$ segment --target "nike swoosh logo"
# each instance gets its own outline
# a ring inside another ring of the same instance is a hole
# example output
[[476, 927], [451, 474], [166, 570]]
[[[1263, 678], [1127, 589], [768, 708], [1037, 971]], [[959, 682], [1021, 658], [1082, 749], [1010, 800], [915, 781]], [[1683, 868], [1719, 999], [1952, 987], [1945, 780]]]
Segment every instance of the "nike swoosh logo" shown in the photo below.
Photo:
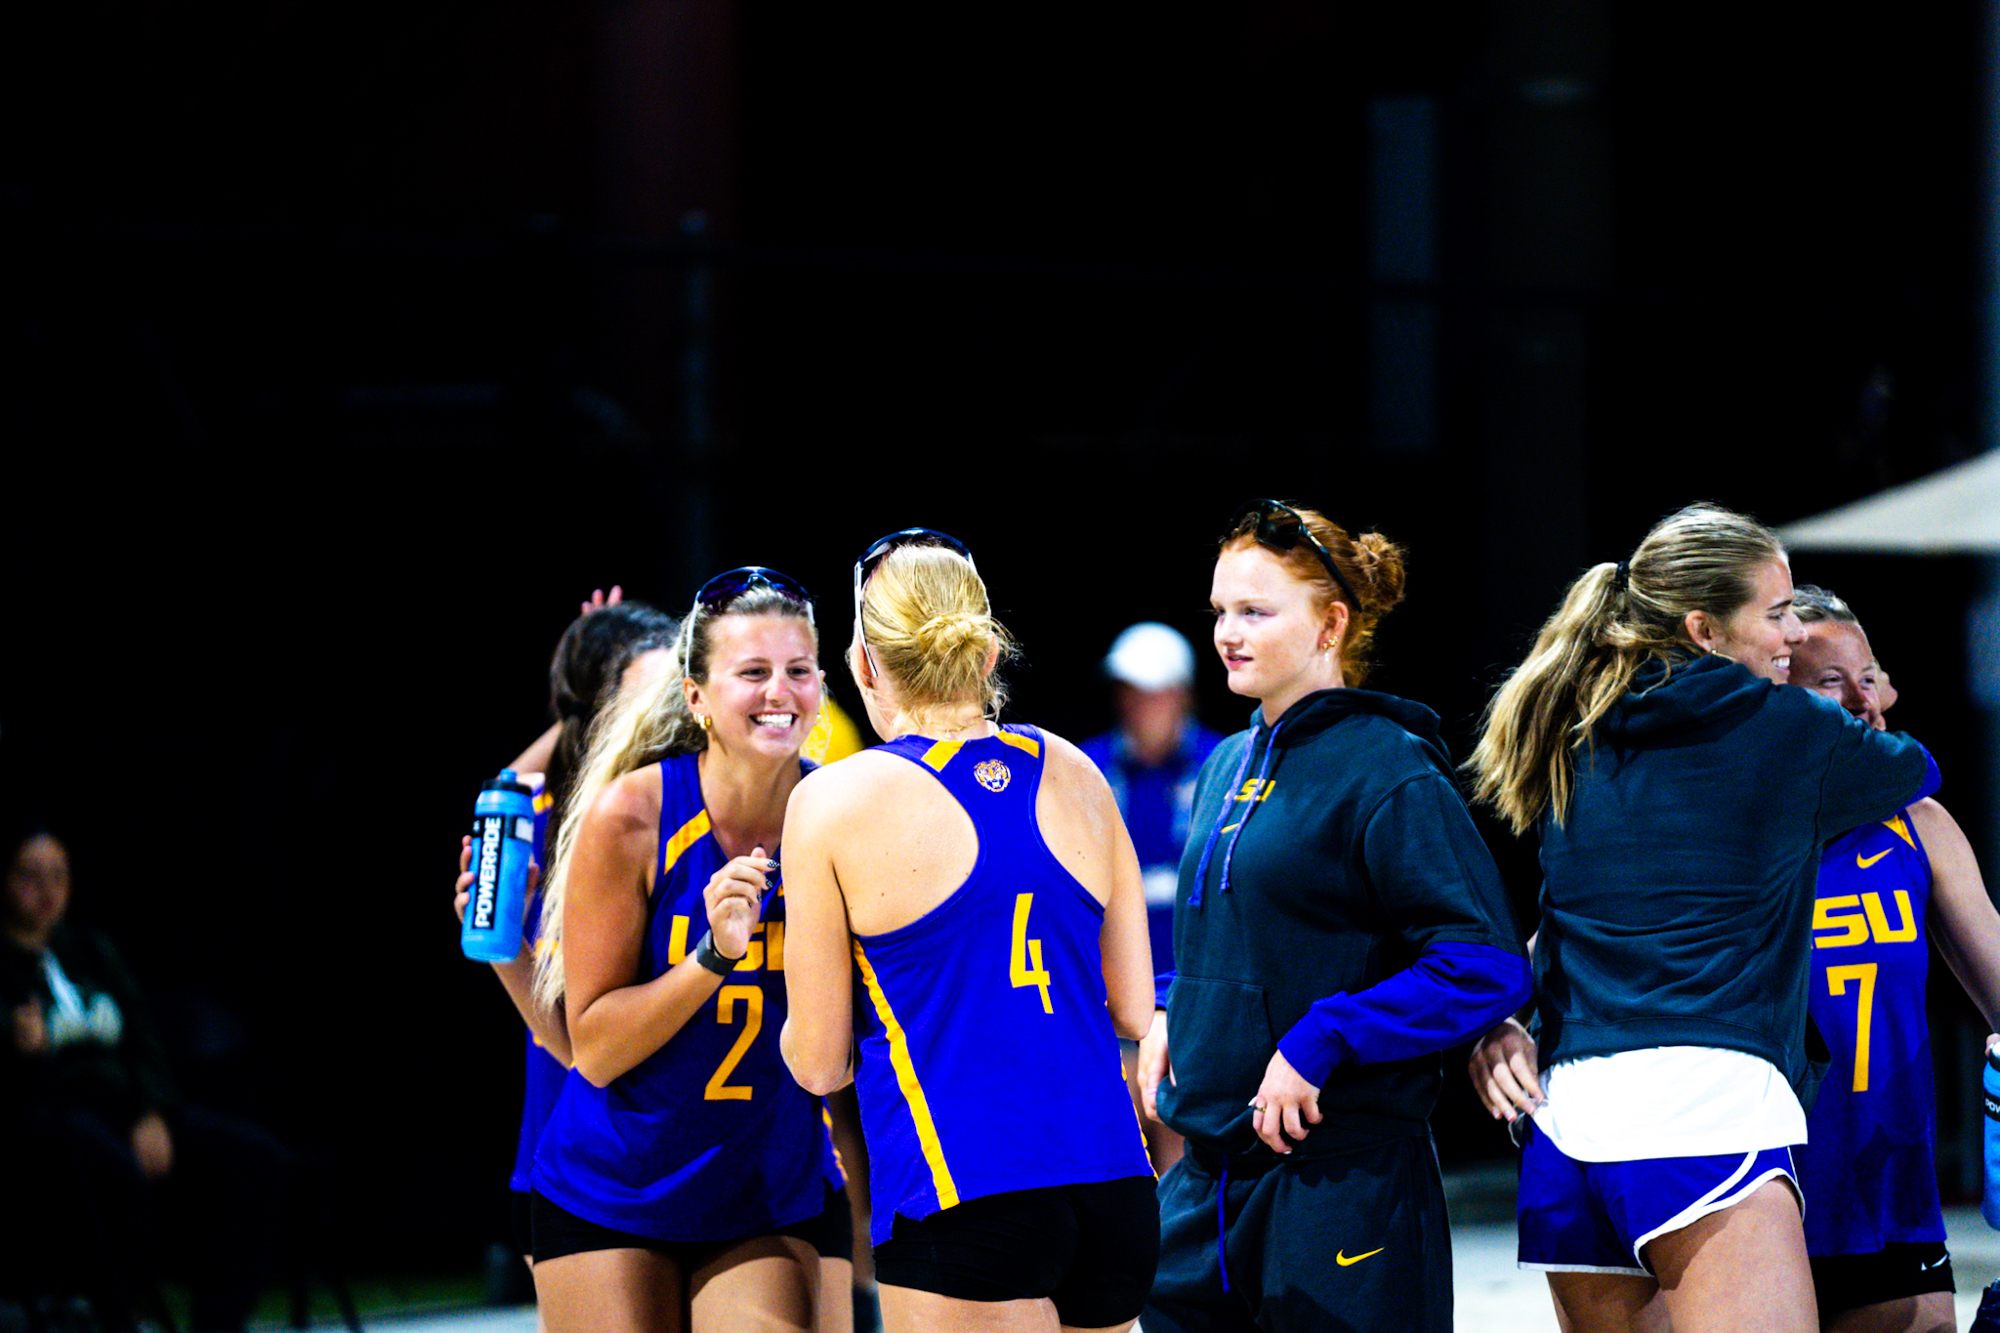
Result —
[[1343, 1267], [1350, 1266], [1376, 1254], [1381, 1253], [1384, 1247], [1378, 1247], [1378, 1249], [1351, 1257], [1345, 1256], [1344, 1251], [1338, 1251], [1336, 1257], [1338, 1265]]
[[1239, 822], [1230, 824], [1218, 830], [1218, 833], [1227, 833], [1239, 827], [1240, 821]]
[[1892, 848], [1881, 852], [1871, 857], [1863, 857], [1857, 854], [1856, 860], [1858, 868], [1866, 869], [1872, 866], [1890, 854], [1894, 849]]

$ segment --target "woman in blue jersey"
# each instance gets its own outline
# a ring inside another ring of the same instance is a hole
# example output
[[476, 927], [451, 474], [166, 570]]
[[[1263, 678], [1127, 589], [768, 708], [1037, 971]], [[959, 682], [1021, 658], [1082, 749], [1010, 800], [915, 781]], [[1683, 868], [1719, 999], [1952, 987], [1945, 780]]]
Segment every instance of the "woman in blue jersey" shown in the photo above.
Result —
[[994, 722], [1002, 696], [994, 670], [1009, 645], [967, 551], [944, 535], [914, 528], [876, 542], [855, 566], [856, 636], [848, 660], [882, 745], [814, 774], [799, 787], [787, 817], [788, 928], [786, 1061], [804, 1086], [822, 1093], [856, 1079], [869, 1158], [876, 1271], [888, 1329], [1125, 1329], [1139, 1313], [1153, 1275], [1159, 1236], [1151, 1170], [1123, 1077], [1116, 1037], [1140, 1032], [1151, 1008], [1150, 957], [1138, 864], [1107, 783], [1075, 746], [1037, 729]]
[[[1955, 1328], [1952, 1273], [1934, 1168], [1935, 1106], [1925, 1000], [1930, 939], [1990, 1025], [2000, 1016], [2000, 923], [1965, 835], [1942, 805], [1930, 797], [1831, 841], [1822, 853], [1814, 907], [1810, 1009], [1834, 1056], [1808, 1117], [1809, 1138], [1797, 1161], [1806, 1198], [1805, 1232], [1823, 1328], [1843, 1333], [1927, 1333]], [[1826, 590], [1800, 585], [1796, 604], [1807, 638], [1794, 648], [1790, 682], [1831, 699], [1871, 726], [1883, 726], [1878, 668], [1866, 634], [1848, 604]]]
[[1360, 686], [1379, 622], [1404, 594], [1403, 551], [1376, 532], [1353, 536], [1314, 511], [1262, 500], [1242, 507], [1224, 530], [1212, 579], [1213, 639], [1233, 692], [1257, 702], [1246, 729], [1221, 743], [1201, 771], [1175, 911], [1175, 974], [1139, 1058], [1148, 1110], [1186, 1137], [1187, 1153], [1160, 1181], [1163, 1238], [1160, 1272], [1142, 1323], [1147, 1333], [1205, 1330], [1450, 1330], [1453, 1312], [1449, 1232], [1428, 1118], [1442, 1083], [1441, 1049], [1474, 1036], [1528, 997], [1529, 973], [1502, 883], [1459, 793], [1429, 708]]
[[1874, 730], [1805, 691], [1782, 689], [1804, 632], [1795, 613], [1788, 561], [1775, 533], [1738, 513], [1697, 504], [1658, 523], [1626, 562], [1599, 564], [1579, 578], [1491, 705], [1472, 765], [1479, 792], [1520, 832], [1539, 829], [1544, 877], [1536, 955], [1539, 1051], [1518, 1024], [1502, 1024], [1474, 1053], [1475, 1080], [1513, 1078], [1534, 1114], [1520, 1177], [1520, 1262], [1545, 1271], [1566, 1329], [1629, 1329], [1658, 1293], [1677, 1333], [1753, 1328], [1805, 1332], [1818, 1328], [1790, 1147], [1806, 1140], [1807, 1014], [1812, 889], [1822, 842], [1893, 814], [1934, 787], [1936, 773], [1921, 745]]
[[[544, 861], [544, 830], [560, 818], [562, 806], [581, 761], [589, 724], [617, 688], [636, 688], [669, 663], [677, 626], [673, 618], [642, 603], [624, 601], [616, 586], [607, 602], [601, 593], [562, 634], [549, 665], [550, 707], [556, 721], [507, 766], [532, 782], [536, 774], [545, 778], [536, 794], [536, 862]], [[491, 967], [526, 1024], [524, 1095], [514, 1163], [509, 1179], [513, 1232], [517, 1248], [532, 1266], [530, 1199], [533, 1152], [569, 1067], [569, 1042], [560, 1015], [533, 1004], [533, 946], [541, 911], [540, 894], [530, 894], [522, 955]], [[454, 907], [461, 919], [470, 897], [470, 837], [463, 840]]]
[[821, 1295], [811, 1237], [826, 1207], [821, 1108], [784, 1073], [774, 1038], [784, 1016], [784, 896], [776, 871], [786, 801], [807, 768], [799, 753], [820, 712], [821, 684], [811, 606], [800, 586], [780, 573], [752, 566], [710, 580], [681, 628], [674, 665], [652, 686], [620, 695], [598, 725], [558, 839], [546, 900], [536, 999], [564, 1005], [574, 1064], [537, 1149], [533, 1178], [536, 1282], [544, 1320], [551, 1330], [807, 1328]]

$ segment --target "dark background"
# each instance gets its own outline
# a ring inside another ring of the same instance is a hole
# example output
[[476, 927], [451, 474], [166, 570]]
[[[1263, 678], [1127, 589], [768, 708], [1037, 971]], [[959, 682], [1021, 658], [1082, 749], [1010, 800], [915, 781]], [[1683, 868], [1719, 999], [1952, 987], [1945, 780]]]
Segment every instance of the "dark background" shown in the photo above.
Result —
[[[1663, 512], [1709, 498], [1783, 523], [1983, 450], [1987, 30], [1972, 3], [1880, 8], [1866, 22], [1579, 3], [1288, 4], [874, 15], [699, 1], [383, 5], [333, 10], [285, 4], [32, 6], [1, 46], [5, 546], [0, 546], [0, 756], [11, 792], [60, 820], [78, 861], [78, 913], [111, 929], [178, 1031], [195, 1091], [265, 1118], [332, 1168], [365, 1263], [460, 1263], [495, 1236], [517, 1105], [519, 1029], [486, 971], [458, 958], [447, 887], [473, 792], [545, 723], [545, 658], [582, 595], [612, 582], [678, 612], [707, 573], [749, 561], [781, 566], [844, 608], [850, 560], [878, 532], [921, 522], [967, 539], [1025, 653], [1013, 712], [1080, 738], [1110, 721], [1096, 665], [1118, 627], [1160, 617], [1200, 643], [1215, 530], [1243, 497], [1292, 496], [1409, 545], [1411, 600], [1386, 623], [1375, 685], [1434, 705], [1460, 753], [1487, 693], [1582, 566], [1622, 556]], [[1960, 813], [1988, 809], [1988, 754], [1962, 651], [1965, 608], [1985, 587], [1973, 562], [1799, 556], [1798, 576], [1833, 584], [1861, 609], [1904, 697], [1896, 721], [1933, 745]], [[1454, 1076], [1437, 1127], [1446, 1160], [1502, 1159], [1505, 1143]], [[1493, 837], [1524, 908], [1534, 892], [1533, 852]], [[1246, 713], [1204, 669], [1203, 713], [1232, 730]]]

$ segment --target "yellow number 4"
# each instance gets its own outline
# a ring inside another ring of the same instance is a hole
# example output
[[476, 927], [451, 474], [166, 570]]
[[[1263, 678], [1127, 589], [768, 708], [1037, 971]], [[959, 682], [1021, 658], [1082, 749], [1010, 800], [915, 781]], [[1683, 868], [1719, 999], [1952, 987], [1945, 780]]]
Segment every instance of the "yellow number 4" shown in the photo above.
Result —
[[1013, 988], [1034, 987], [1039, 989], [1044, 1013], [1053, 1014], [1049, 992], [1050, 976], [1043, 966], [1042, 943], [1039, 939], [1029, 940], [1026, 935], [1033, 893], [1017, 894], [1013, 923], [1010, 968], [1010, 980]]
[[1829, 967], [1827, 973], [1830, 996], [1843, 996], [1847, 989], [1846, 984], [1850, 979], [1858, 983], [1858, 996], [1856, 1026], [1857, 1032], [1852, 1092], [1867, 1092], [1869, 1085], [1872, 1003], [1879, 965], [1871, 963]]

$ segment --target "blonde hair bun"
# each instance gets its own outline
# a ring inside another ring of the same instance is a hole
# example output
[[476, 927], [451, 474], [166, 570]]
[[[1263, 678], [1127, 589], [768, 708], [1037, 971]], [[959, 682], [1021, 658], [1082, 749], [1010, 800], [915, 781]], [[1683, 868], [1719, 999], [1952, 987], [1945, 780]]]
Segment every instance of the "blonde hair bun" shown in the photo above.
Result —
[[865, 640], [881, 671], [895, 683], [904, 725], [921, 732], [930, 716], [969, 702], [980, 703], [989, 716], [997, 714], [1005, 698], [1004, 687], [988, 661], [996, 654], [1003, 660], [1012, 654], [1012, 639], [992, 614], [984, 583], [968, 560], [946, 548], [907, 545], [889, 552], [869, 577], [862, 597], [862, 626]]
[[990, 616], [972, 612], [952, 611], [932, 616], [917, 627], [914, 637], [919, 650], [930, 656], [949, 656], [975, 649], [982, 655], [994, 637], [994, 623]]

